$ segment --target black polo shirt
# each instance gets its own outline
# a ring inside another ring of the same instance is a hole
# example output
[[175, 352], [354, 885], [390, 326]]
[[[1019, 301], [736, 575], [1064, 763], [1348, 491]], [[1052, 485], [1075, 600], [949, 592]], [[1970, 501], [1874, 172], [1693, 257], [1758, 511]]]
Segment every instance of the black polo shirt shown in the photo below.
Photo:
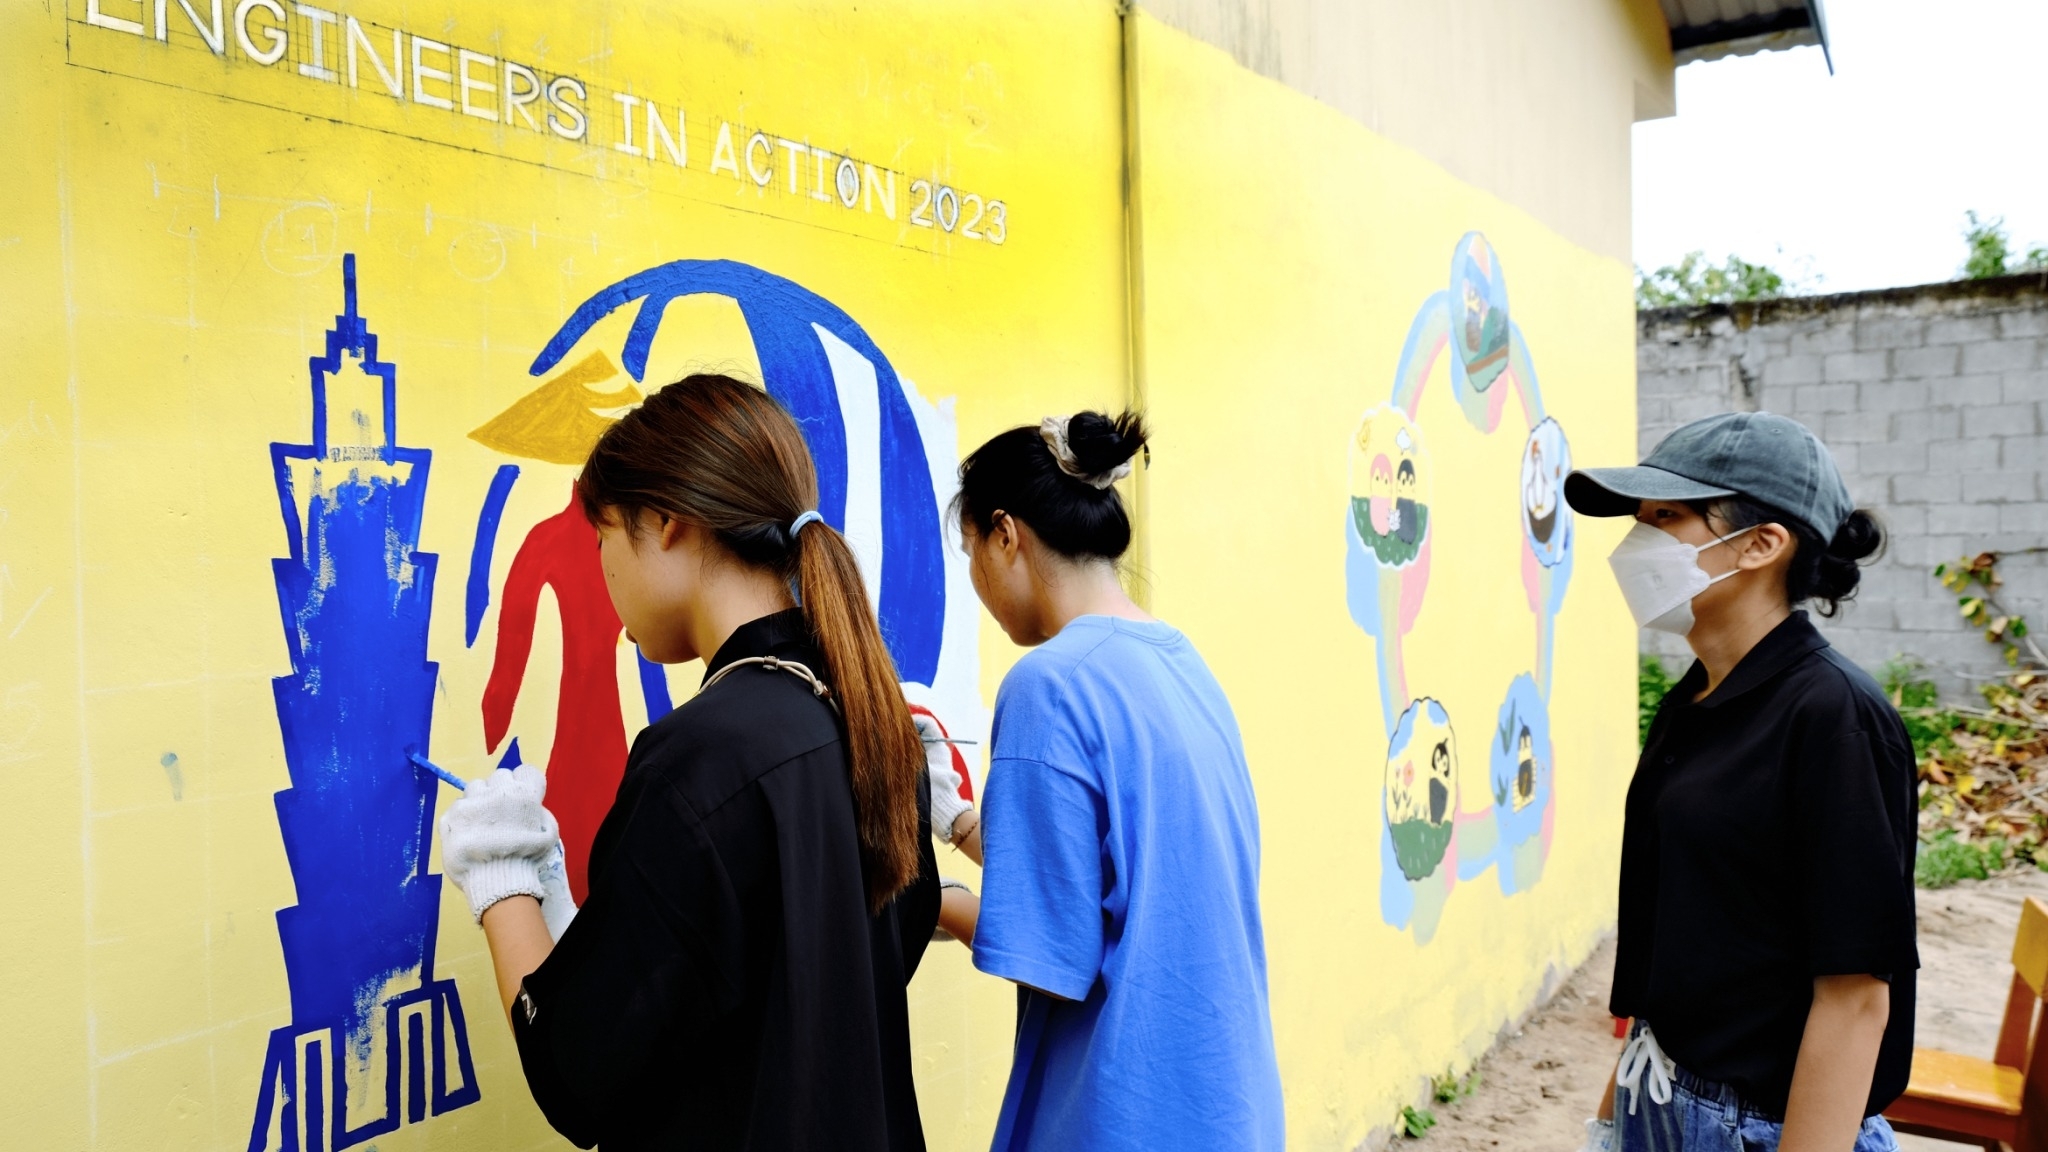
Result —
[[[905, 988], [936, 925], [940, 892], [927, 831], [918, 879], [877, 917], [868, 913], [845, 752], [836, 714], [796, 675], [743, 666], [642, 732], [634, 744], [616, 800], [593, 841], [589, 898], [540, 969], [528, 976], [511, 1015], [518, 1051], [534, 1098], [552, 1125], [578, 1146], [606, 1149], [846, 1149], [861, 1152], [920, 1152], [925, 1147], [913, 1085]], [[799, 610], [755, 620], [736, 631], [707, 666], [707, 675], [744, 656], [775, 655], [826, 673]], [[920, 823], [928, 830], [928, 790], [920, 770]]]
[[1667, 696], [1651, 727], [1627, 800], [1621, 872], [1617, 955], [1610, 1011], [1647, 1020], [1669, 1057], [1696, 1075], [1733, 1086], [1749, 1104], [1782, 1116], [1817, 976], [1855, 974], [1889, 977], [1891, 1006], [1865, 1115], [1878, 1113], [1904, 1090], [1910, 1073], [1917, 957], [1912, 879], [1917, 804], [1915, 759], [1901, 720], [1875, 681], [1831, 648], [1802, 612], [1795, 612], [1746, 655], [1711, 696], [1695, 703], [1706, 673], [1697, 661]]

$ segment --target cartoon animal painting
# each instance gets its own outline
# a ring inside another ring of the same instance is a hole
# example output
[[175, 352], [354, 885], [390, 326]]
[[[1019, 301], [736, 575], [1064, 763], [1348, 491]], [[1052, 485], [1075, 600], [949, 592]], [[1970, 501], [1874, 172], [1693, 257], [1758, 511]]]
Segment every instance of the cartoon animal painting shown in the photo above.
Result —
[[1350, 456], [1353, 526], [1363, 544], [1383, 566], [1402, 567], [1415, 560], [1427, 535], [1429, 514], [1427, 463], [1419, 433], [1405, 414], [1396, 409], [1381, 406], [1364, 414], [1355, 433]]
[[1456, 746], [1448, 715], [1437, 701], [1427, 698], [1415, 702], [1403, 713], [1390, 744], [1386, 764], [1385, 804], [1387, 825], [1393, 840], [1395, 856], [1404, 877], [1418, 881], [1434, 872], [1442, 862], [1451, 837], [1456, 806], [1457, 770]]

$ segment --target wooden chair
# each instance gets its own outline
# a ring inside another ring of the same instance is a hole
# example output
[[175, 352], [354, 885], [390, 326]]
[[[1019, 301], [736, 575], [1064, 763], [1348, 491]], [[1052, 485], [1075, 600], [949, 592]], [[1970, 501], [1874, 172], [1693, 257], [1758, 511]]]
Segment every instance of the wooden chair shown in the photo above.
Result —
[[2048, 1043], [2034, 1043], [2040, 999], [2048, 992], [2048, 905], [2030, 896], [2024, 903], [2012, 955], [2014, 973], [1993, 1060], [1916, 1047], [1908, 1090], [1884, 1113], [1896, 1131], [1977, 1145], [1992, 1152], [2048, 1152]]

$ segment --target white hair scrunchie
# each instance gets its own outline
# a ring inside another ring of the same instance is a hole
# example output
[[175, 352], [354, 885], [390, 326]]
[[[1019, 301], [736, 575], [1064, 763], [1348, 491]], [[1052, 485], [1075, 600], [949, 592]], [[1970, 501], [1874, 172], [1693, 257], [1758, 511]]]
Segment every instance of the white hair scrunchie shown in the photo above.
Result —
[[1071, 417], [1048, 417], [1042, 419], [1039, 431], [1061, 471], [1097, 489], [1106, 489], [1133, 473], [1133, 463], [1129, 458], [1106, 472], [1092, 474], [1083, 471], [1068, 441], [1068, 427]]

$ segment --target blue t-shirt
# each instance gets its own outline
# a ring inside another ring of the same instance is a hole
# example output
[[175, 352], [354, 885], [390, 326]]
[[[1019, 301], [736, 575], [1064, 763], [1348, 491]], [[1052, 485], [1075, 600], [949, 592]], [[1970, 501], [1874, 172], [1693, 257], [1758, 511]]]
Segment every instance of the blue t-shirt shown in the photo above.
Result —
[[995, 711], [992, 755], [983, 807], [984, 888], [973, 950], [979, 969], [1066, 999], [1023, 993], [1015, 1055], [993, 1149], [1279, 1152], [1285, 1143], [1282, 1094], [1272, 1036], [1258, 892], [1259, 838], [1253, 790], [1235, 718], [1220, 687], [1188, 639], [1166, 624], [1084, 615], [1020, 661], [1002, 683]]

